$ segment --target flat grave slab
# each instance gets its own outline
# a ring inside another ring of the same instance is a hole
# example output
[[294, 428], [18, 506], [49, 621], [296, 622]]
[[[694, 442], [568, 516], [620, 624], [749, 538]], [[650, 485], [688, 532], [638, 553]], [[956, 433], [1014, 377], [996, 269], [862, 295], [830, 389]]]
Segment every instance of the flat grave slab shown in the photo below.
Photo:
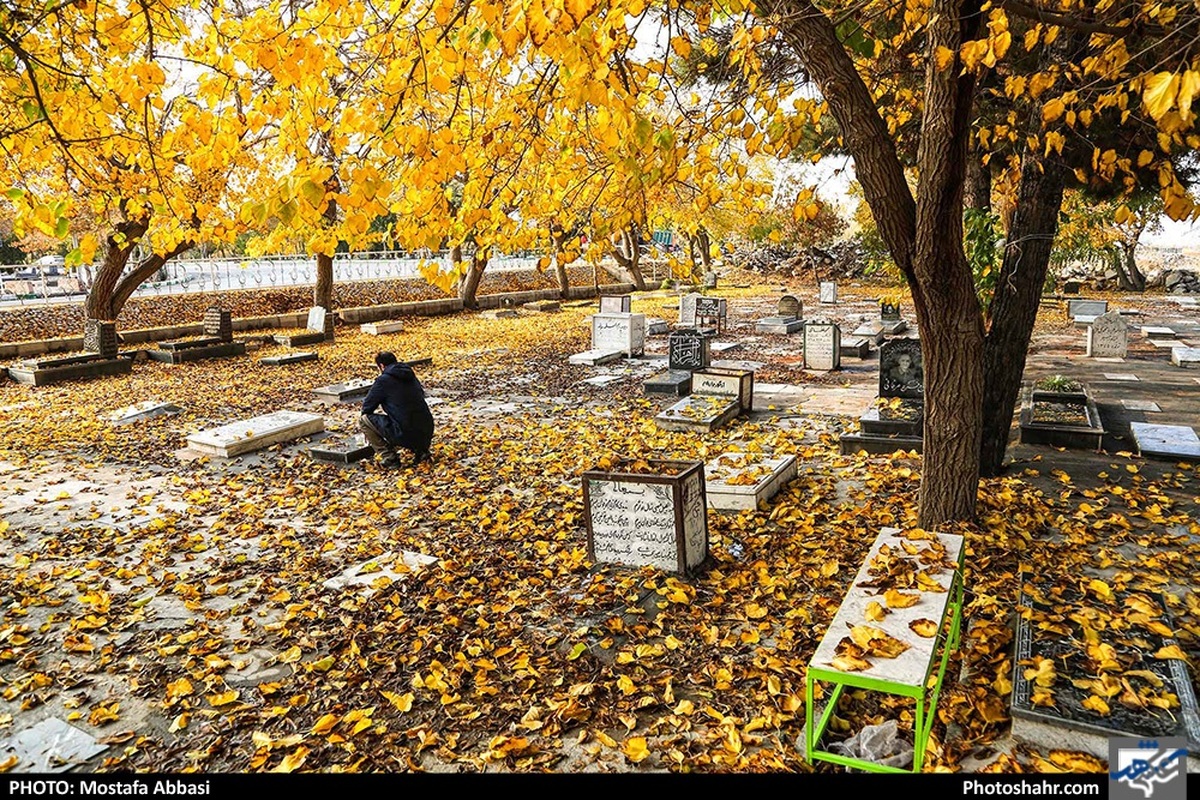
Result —
[[647, 379], [643, 386], [645, 392], [649, 394], [670, 394], [682, 397], [690, 394], [691, 380], [691, 372], [687, 370], [666, 370]]
[[181, 411], [180, 407], [168, 402], [155, 400], [148, 400], [125, 407], [114, 412], [109, 417], [109, 421], [115, 425], [124, 425], [132, 422], [165, 414], [172, 414]]
[[1109, 380], [1116, 381], [1140, 381], [1140, 378], [1136, 374], [1128, 373], [1104, 373], [1104, 377]]
[[710, 354], [715, 355], [732, 352], [742, 349], [743, 345], [739, 342], [710, 342]]
[[379, 589], [403, 580], [437, 562], [435, 557], [411, 551], [402, 551], [398, 554], [390, 552], [345, 569], [336, 576], [323, 582], [324, 587], [331, 590], [356, 589], [368, 597]]
[[796, 477], [797, 471], [795, 455], [773, 456], [733, 452], [721, 455], [707, 463], [704, 471], [708, 507], [723, 511], [755, 510], [762, 503], [770, 500], [788, 483]]
[[1143, 400], [1122, 399], [1121, 402], [1126, 410], [1148, 412], [1161, 412], [1161, 408], [1156, 402]]
[[497, 308], [495, 309], [488, 309], [481, 312], [480, 316], [487, 319], [493, 319], [514, 318], [519, 316], [518, 312], [514, 309], [508, 308]]
[[571, 355], [568, 359], [569, 363], [594, 366], [601, 365], [617, 361], [625, 357], [625, 352], [621, 350], [596, 350], [592, 349]]
[[1024, 399], [1019, 417], [1020, 441], [1026, 444], [1036, 444], [1073, 449], [1083, 449], [1100, 452], [1105, 432], [1098, 408], [1090, 395], [1084, 394], [1082, 402], [1056, 402], [1042, 399], [1035, 394]]
[[[195, 340], [186, 342], [164, 342], [159, 344], [159, 349], [146, 351], [149, 358], [156, 361], [174, 364], [196, 361], [205, 359], [237, 356], [246, 354], [246, 343], [239, 341], [226, 342], [216, 338], [206, 340]], [[193, 344], [197, 341], [201, 344]]]
[[1174, 349], [1173, 348], [1185, 347], [1185, 345], [1177, 340], [1171, 339], [1150, 339], [1149, 343], [1158, 348]]
[[522, 307], [526, 310], [539, 313], [556, 312], [561, 309], [561, 305], [558, 301], [544, 300], [538, 300], [524, 303]]
[[158, 342], [158, 348], [162, 350], [175, 351], [211, 346], [226, 343], [218, 337], [206, 337], [201, 338], [188, 340], [177, 340]]
[[[1156, 631], [1149, 623], [1158, 622], [1170, 629], [1169, 615], [1160, 597], [1147, 592], [1116, 590], [1112, 609], [1129, 609], [1147, 621], [1116, 629], [1096, 629], [1076, 621], [1074, 609], [1091, 604], [1072, 580], [1069, 585], [1052, 587], [1026, 583], [1019, 606], [1031, 613], [1018, 613], [1011, 700], [1012, 734], [1015, 740], [1044, 747], [1082, 750], [1100, 758], [1109, 758], [1109, 737], [1148, 739], [1177, 736], [1186, 738], [1190, 765], [1195, 763], [1200, 737], [1200, 717], [1186, 662], [1179, 658], [1155, 658], [1162, 648], [1179, 645], [1174, 638]], [[1087, 669], [1089, 658], [1083, 651], [1090, 640], [1095, 653], [1109, 647], [1120, 663], [1122, 691], [1106, 699], [1105, 678], [1112, 673]], [[1147, 702], [1139, 709], [1121, 702], [1124, 691]], [[1053, 679], [1049, 688], [1036, 683], [1049, 673]], [[1094, 707], [1096, 698], [1103, 700], [1107, 714]], [[1048, 619], [1053, 623], [1047, 630], [1039, 626]], [[1039, 570], [1025, 571], [1026, 581]], [[1042, 665], [1053, 665], [1052, 674]]]
[[294, 440], [324, 430], [324, 417], [315, 414], [285, 410], [274, 412], [249, 419], [227, 424], [193, 434], [187, 438], [188, 448], [203, 454], [224, 457], [231, 457], [265, 448], [276, 443]]
[[761, 411], [789, 411], [799, 406], [812, 396], [812, 390], [803, 386], [790, 384], [756, 383], [754, 389], [754, 407]]
[[108, 749], [108, 745], [100, 744], [96, 738], [60, 719], [50, 717], [22, 730], [13, 733], [0, 743], [0, 756], [6, 759], [16, 758], [14, 766], [20, 773], [65, 773]]
[[606, 385], [624, 380], [625, 376], [621, 375], [600, 375], [584, 379], [582, 382], [590, 384], [598, 387], [602, 387]]
[[309, 455], [316, 460], [328, 461], [347, 464], [356, 462], [373, 456], [373, 450], [361, 434], [335, 437], [316, 443], [309, 448]]
[[864, 338], [877, 345], [883, 343], [884, 333], [883, 328], [879, 323], [869, 322], [861, 325], [850, 333], [850, 337]]
[[402, 330], [403, 324], [401, 320], [390, 320], [365, 323], [360, 326], [360, 331], [369, 335], [383, 335], [398, 332]]
[[259, 360], [263, 365], [276, 366], [309, 361], [318, 360], [319, 356], [315, 351], [299, 351], [282, 355], [264, 357]]
[[341, 383], [336, 383], [315, 388], [312, 390], [317, 399], [330, 404], [359, 400], [365, 397], [373, 383], [373, 379], [361, 378], [354, 378]]
[[726, 397], [703, 395], [688, 395], [655, 417], [656, 424], [662, 429], [672, 431], [712, 431], [724, 425], [739, 415], [741, 409], [736, 399], [732, 400]]
[[1076, 328], [1086, 328], [1091, 326], [1091, 325], [1099, 315], [1095, 314], [1081, 314], [1073, 317], [1073, 321]]
[[1131, 422], [1130, 427], [1140, 455], [1145, 457], [1170, 460], [1193, 461], [1200, 460], [1200, 439], [1193, 428], [1187, 426], [1155, 424], [1138, 422]]
[[1176, 332], [1172, 328], [1163, 326], [1142, 326], [1141, 331], [1142, 335], [1148, 338], [1172, 338], [1176, 336]]
[[1200, 348], [1186, 347], [1175, 347], [1171, 353], [1171, 361], [1174, 365], [1187, 368], [1200, 368]]
[[666, 320], [659, 318], [646, 318], [646, 335], [668, 335], [670, 331], [670, 325]]
[[886, 335], [897, 335], [906, 331], [908, 328], [906, 321], [902, 320], [885, 320], [881, 322], [882, 333]]

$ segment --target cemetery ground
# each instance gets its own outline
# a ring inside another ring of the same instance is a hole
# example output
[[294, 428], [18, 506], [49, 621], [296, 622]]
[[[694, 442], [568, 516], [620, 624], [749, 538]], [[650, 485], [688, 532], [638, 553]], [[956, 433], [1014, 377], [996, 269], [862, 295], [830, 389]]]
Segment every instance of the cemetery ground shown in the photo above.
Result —
[[[645, 393], [642, 381], [665, 368], [666, 336], [647, 336], [645, 355], [595, 367], [567, 362], [588, 347], [594, 301], [564, 303], [561, 311], [492, 319], [473, 312], [405, 319], [401, 331], [378, 337], [340, 327], [335, 340], [311, 346], [318, 359], [271, 367], [257, 359], [288, 350], [272, 344], [241, 356], [177, 364], [139, 359], [130, 374], [40, 387], [0, 383], [0, 737], [7, 737], [4, 770], [57, 771], [841, 772], [843, 767], [804, 760], [805, 668], [882, 527], [914, 528], [921, 461], [918, 453], [840, 455], [839, 442], [878, 394], [878, 351], [829, 373], [805, 370], [798, 336], [755, 333], [755, 321], [774, 314], [780, 286], [731, 271], [711, 293], [728, 299], [729, 319], [716, 341], [741, 345], [712, 354], [714, 364], [754, 370], [755, 408], [714, 431], [664, 431], [654, 416], [679, 398]], [[1022, 739], [1012, 708], [1014, 680], [1031, 681], [1034, 707], [1107, 717], [1182, 718], [1182, 697], [1145, 665], [1194, 664], [1200, 651], [1200, 481], [1194, 462], [1142, 458], [1129, 435], [1131, 421], [1200, 426], [1200, 371], [1172, 365], [1168, 351], [1138, 334], [1138, 326], [1200, 321], [1200, 312], [1164, 297], [1109, 295], [1110, 306], [1138, 311], [1124, 359], [1085, 358], [1084, 335], [1056, 301], [1043, 303], [1026, 377], [1063, 374], [1089, 384], [1106, 426], [1102, 452], [1019, 443], [1015, 418], [1008, 474], [981, 482], [979, 525], [957, 527], [966, 544], [962, 641], [951, 659], [926, 756], [926, 772], [1105, 772], [1104, 755]], [[757, 509], [707, 512], [709, 560], [691, 576], [590, 562], [580, 475], [628, 459], [710, 460], [728, 452], [795, 455], [797, 476]], [[369, 376], [378, 349], [432, 362], [417, 368], [437, 420], [432, 463], [386, 471], [370, 459], [345, 465], [311, 458], [311, 444], [357, 433], [357, 403], [323, 403], [313, 388]], [[229, 459], [189, 453], [185, 439], [198, 431], [282, 409], [323, 415], [325, 432]], [[912, 701], [857, 689], [842, 696], [826, 736], [837, 740], [892, 719], [911, 732]], [[847, 331], [878, 314], [879, 286], [841, 285], [837, 305], [820, 306], [815, 286], [791, 285], [809, 316], [832, 317]], [[1020, 616], [1060, 643], [1057, 658], [1020, 658], [1015, 636]], [[677, 293], [635, 293], [632, 311], [675, 322]], [[152, 399], [175, 409], [118, 426], [113, 412]]]

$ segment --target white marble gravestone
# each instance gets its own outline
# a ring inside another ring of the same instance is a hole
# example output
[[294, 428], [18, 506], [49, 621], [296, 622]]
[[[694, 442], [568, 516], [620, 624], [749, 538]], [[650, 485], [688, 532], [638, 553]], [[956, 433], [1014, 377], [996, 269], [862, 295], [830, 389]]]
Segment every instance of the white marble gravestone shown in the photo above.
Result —
[[112, 413], [109, 417], [110, 422], [115, 425], [120, 425], [164, 414], [171, 414], [180, 411], [179, 407], [169, 402], [154, 400], [147, 400], [121, 409]]
[[1171, 363], [1177, 366], [1195, 368], [1200, 367], [1200, 348], [1186, 347], [1177, 347], [1171, 350]]
[[806, 323], [804, 331], [804, 364], [806, 369], [827, 371], [840, 369], [841, 347], [841, 334], [839, 326], [830, 321], [813, 321]]
[[822, 281], [819, 287], [819, 302], [823, 304], [837, 304], [837, 286], [836, 282], [828, 281]]
[[704, 296], [698, 293], [691, 293], [680, 298], [679, 315], [678, 325], [686, 327], [694, 327], [696, 324], [696, 304], [697, 300]]
[[325, 326], [326, 308], [318, 306], [314, 306], [310, 308], [307, 320], [306, 329], [313, 332], [325, 333]]
[[1123, 317], [1117, 312], [1107, 312], [1097, 316], [1088, 329], [1086, 343], [1086, 356], [1096, 358], [1123, 358], [1127, 355], [1128, 339], [1127, 325]]
[[623, 313], [627, 314], [631, 312], [631, 295], [601, 295], [599, 305], [599, 312], [603, 314], [606, 313]]
[[1153, 456], [1172, 459], [1189, 460], [1200, 459], [1200, 439], [1193, 428], [1185, 426], [1130, 422], [1131, 432], [1138, 446], [1139, 454], [1146, 457]]
[[381, 335], [390, 333], [399, 332], [402, 328], [402, 320], [390, 320], [365, 323], [360, 326], [360, 330], [364, 333], [372, 335]]
[[1107, 301], [1101, 300], [1091, 300], [1079, 299], [1079, 300], [1068, 300], [1068, 316], [1075, 320], [1081, 316], [1097, 316], [1108, 312], [1108, 305]]
[[599, 351], [616, 350], [629, 357], [641, 356], [644, 352], [645, 334], [645, 314], [618, 313], [600, 313], [592, 315], [592, 340], [591, 349]]
[[324, 430], [324, 419], [321, 415], [284, 410], [198, 432], [188, 437], [187, 442], [190, 449], [209, 455], [230, 457], [261, 449], [280, 442], [289, 441]]

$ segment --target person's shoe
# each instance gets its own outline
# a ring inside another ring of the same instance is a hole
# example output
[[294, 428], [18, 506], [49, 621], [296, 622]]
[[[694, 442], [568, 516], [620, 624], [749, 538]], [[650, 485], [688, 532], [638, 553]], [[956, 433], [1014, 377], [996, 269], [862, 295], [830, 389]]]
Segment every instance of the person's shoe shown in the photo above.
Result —
[[414, 454], [412, 462], [412, 467], [415, 467], [425, 461], [431, 461], [431, 455], [429, 450]]
[[393, 454], [390, 454], [383, 457], [380, 462], [380, 465], [385, 468], [397, 468], [401, 466], [401, 462], [397, 456]]

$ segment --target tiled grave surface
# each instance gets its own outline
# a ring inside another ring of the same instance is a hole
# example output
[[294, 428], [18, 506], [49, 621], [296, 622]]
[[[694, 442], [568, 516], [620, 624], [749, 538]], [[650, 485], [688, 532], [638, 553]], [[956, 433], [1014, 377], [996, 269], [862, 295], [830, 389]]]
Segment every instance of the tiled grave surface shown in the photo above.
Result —
[[95, 737], [57, 718], [47, 718], [23, 730], [14, 732], [0, 743], [0, 761], [16, 760], [10, 767], [21, 773], [59, 773], [68, 771], [107, 749], [108, 745], [100, 744]]
[[1135, 374], [1129, 373], [1104, 373], [1104, 377], [1109, 380], [1118, 381], [1140, 381], [1139, 377]]

